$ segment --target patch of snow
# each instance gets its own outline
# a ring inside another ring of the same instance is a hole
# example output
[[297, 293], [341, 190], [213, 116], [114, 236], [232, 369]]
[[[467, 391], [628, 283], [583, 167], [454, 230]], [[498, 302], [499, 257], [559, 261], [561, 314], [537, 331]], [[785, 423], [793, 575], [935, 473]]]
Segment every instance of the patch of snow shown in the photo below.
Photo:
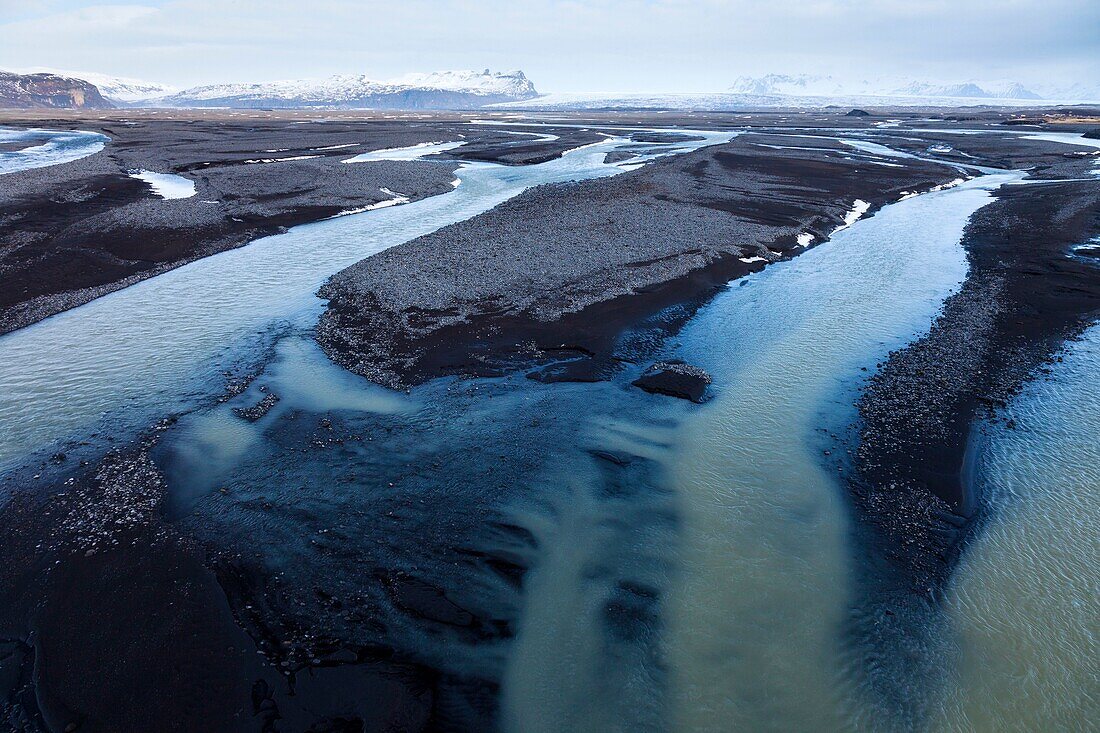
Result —
[[946, 183], [937, 185], [929, 189], [929, 192], [935, 192], [945, 190], [959, 185], [965, 182], [966, 179], [962, 178], [958, 178]]
[[797, 245], [801, 247], [807, 247], [814, 241], [815, 237], [812, 233], [807, 232], [803, 232], [798, 235], [797, 240]]
[[243, 162], [246, 164], [265, 164], [282, 162], [303, 160], [324, 157], [317, 155], [302, 155], [300, 156], [293, 156], [281, 158], [248, 159]]
[[346, 163], [355, 163], [385, 161], [408, 161], [417, 160], [429, 155], [433, 155], [454, 149], [466, 144], [462, 141], [454, 141], [450, 142], [427, 142], [405, 147], [378, 150], [364, 153], [342, 161]]
[[852, 209], [847, 212], [843, 219], [844, 223], [833, 230], [834, 234], [850, 227], [864, 215], [870, 209], [870, 203], [860, 199], [856, 199], [853, 203]]
[[129, 172], [130, 176], [148, 183], [152, 188], [154, 194], [164, 199], [181, 199], [188, 198], [196, 194], [195, 182], [178, 175], [157, 173], [143, 169]]
[[361, 207], [345, 210], [337, 214], [332, 218], [367, 212], [404, 204], [409, 203], [410, 198], [404, 195], [395, 192], [387, 188], [380, 188], [379, 190], [384, 193], [391, 196], [391, 198]]

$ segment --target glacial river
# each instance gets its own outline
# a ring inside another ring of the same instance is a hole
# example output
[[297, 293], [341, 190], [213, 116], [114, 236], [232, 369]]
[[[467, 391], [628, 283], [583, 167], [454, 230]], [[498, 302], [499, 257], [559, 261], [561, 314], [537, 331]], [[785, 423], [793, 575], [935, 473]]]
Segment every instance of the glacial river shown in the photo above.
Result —
[[[70, 132], [60, 132], [40, 129], [20, 130], [0, 128], [0, 146], [12, 145], [17, 148], [13, 150], [0, 149], [0, 175], [36, 168], [46, 167], [80, 159], [103, 150], [108, 137], [102, 134], [76, 131]], [[33, 142], [39, 144], [23, 146], [24, 142]]]
[[[500, 723], [510, 731], [679, 731], [892, 729], [901, 722], [877, 716], [877, 702], [849, 672], [842, 625], [853, 601], [850, 526], [842, 485], [821, 460], [820, 432], [847, 425], [866, 368], [928, 329], [941, 303], [967, 275], [960, 239], [968, 218], [1022, 173], [994, 173], [889, 205], [802, 255], [735, 282], [696, 315], [662, 353], [705, 367], [714, 376], [713, 399], [701, 406], [646, 395], [628, 385], [643, 365], [629, 366], [612, 383], [544, 385], [517, 375], [495, 379], [438, 379], [405, 395], [384, 391], [330, 364], [309, 338], [322, 304], [313, 294], [327, 275], [369, 254], [486, 210], [534, 184], [616, 174], [603, 155], [625, 142], [616, 137], [537, 166], [466, 165], [453, 194], [321, 222], [189, 265], [0, 338], [0, 466], [99, 431], [127, 438], [164, 414], [185, 413], [163, 438], [156, 457], [169, 478], [173, 514], [204, 539], [241, 550], [264, 546], [266, 570], [307, 587], [353, 588], [376, 599], [385, 623], [358, 642], [385, 644], [459, 679], [500, 680]], [[916, 727], [929, 730], [1083, 730], [1097, 718], [1095, 614], [1098, 501], [1098, 451], [1100, 337], [1091, 331], [1049, 380], [1035, 383], [1009, 408], [1019, 430], [992, 431], [978, 462], [998, 509], [949, 588], [944, 614], [952, 654], [937, 660], [951, 684], [920, 690], [936, 714]], [[515, 637], [477, 640], [411, 619], [364, 579], [381, 569], [403, 571], [446, 591], [449, 599], [479, 618], [509, 621]], [[247, 391], [223, 404], [210, 402], [222, 386], [221, 372], [243, 361], [261, 370]], [[265, 417], [248, 423], [232, 413], [274, 392], [281, 399]], [[509, 564], [531, 568], [519, 588], [497, 570]], [[684, 151], [730, 138], [725, 131], [672, 147]], [[365, 440], [325, 443], [330, 427]]]
[[[624, 169], [602, 162], [606, 153], [628, 142], [619, 137], [571, 151], [557, 160], [533, 166], [466, 164], [456, 174], [461, 183], [451, 193], [400, 206], [310, 224], [189, 264], [0, 338], [0, 469], [23, 454], [90, 431], [108, 430], [124, 438], [157, 416], [183, 410], [209, 395], [218, 367], [234, 364], [244, 351], [255, 354], [274, 329], [315, 323], [323, 305], [314, 293], [331, 274], [369, 255], [481, 213], [535, 185], [613, 175]], [[701, 133], [702, 140], [665, 146], [671, 152], [688, 150], [730, 139], [731, 133]], [[55, 144], [73, 152], [103, 145], [98, 134], [78, 144], [68, 132]], [[24, 152], [24, 161], [33, 167], [44, 165], [36, 153]]]

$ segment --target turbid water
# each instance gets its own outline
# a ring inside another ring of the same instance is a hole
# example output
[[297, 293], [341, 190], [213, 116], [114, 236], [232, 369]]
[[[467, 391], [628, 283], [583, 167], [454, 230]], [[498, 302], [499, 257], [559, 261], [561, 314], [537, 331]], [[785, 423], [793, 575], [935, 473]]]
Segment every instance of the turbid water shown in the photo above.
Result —
[[[329, 275], [371, 254], [483, 212], [534, 185], [612, 175], [624, 169], [602, 162], [607, 152], [626, 142], [616, 137], [538, 165], [515, 167], [476, 163], [463, 165], [456, 175], [461, 183], [453, 192], [413, 203], [298, 227], [285, 234], [260, 239], [243, 248], [206, 258], [101, 298], [0, 338], [0, 468], [30, 451], [94, 431], [109, 431], [121, 438], [148, 424], [155, 416], [181, 411], [211, 392], [211, 379], [245, 354], [260, 354], [275, 332], [292, 325], [313, 325], [323, 305], [314, 293]], [[706, 133], [702, 141], [663, 146], [682, 152], [729, 139], [731, 133]]]
[[1100, 718], [1100, 617], [1097, 604], [1100, 593], [1100, 534], [1100, 460], [1096, 440], [1100, 430], [1100, 329], [1093, 327], [1080, 341], [1070, 344], [1050, 376], [1029, 385], [1008, 407], [1003, 419], [1015, 421], [1012, 429], [1003, 422], [988, 426], [976, 471], [991, 508], [982, 533], [969, 548], [948, 593], [946, 607], [957, 655], [947, 697], [935, 730], [1074, 731], [1092, 729]]
[[[970, 214], [992, 200], [990, 190], [1019, 177], [1018, 173], [977, 178], [956, 188], [902, 201], [834, 236], [831, 241], [793, 260], [737, 282], [691, 321], [675, 354], [707, 369], [715, 378], [717, 396], [703, 407], [682, 415], [670, 431], [623, 417], [618, 430], [640, 435], [651, 459], [660, 462], [680, 525], [669, 560], [676, 568], [663, 578], [660, 646], [667, 664], [665, 730], [841, 730], [853, 723], [858, 694], [846, 675], [840, 628], [850, 599], [849, 527], [840, 483], [826, 471], [815, 430], [837, 428], [849, 421], [862, 367], [871, 366], [891, 349], [927, 329], [942, 301], [966, 275], [965, 257], [958, 242]], [[598, 616], [583, 613], [584, 597], [566, 584], [587, 582], [583, 568], [609, 563], [586, 510], [573, 508], [562, 530], [561, 546], [529, 583], [527, 603], [536, 618], [521, 629], [515, 654], [529, 668], [512, 672], [514, 684], [504, 690], [518, 731], [536, 722], [544, 730], [609, 730], [608, 721], [589, 712], [616, 707], [611, 699], [593, 700], [593, 679], [578, 675], [573, 662], [598, 654]], [[562, 597], [576, 597], [571, 607], [562, 608]], [[543, 654], [530, 653], [527, 645], [537, 645]]]
[[16, 130], [0, 128], [0, 144], [38, 143], [14, 150], [0, 152], [0, 175], [30, 169], [50, 166], [73, 161], [89, 156], [102, 150], [109, 138], [104, 135], [97, 133], [75, 131], [67, 132], [33, 129], [29, 130]]
[[[266, 569], [300, 585], [378, 594], [381, 629], [359, 642], [384, 645], [462, 679], [500, 680], [500, 725], [515, 731], [928, 729], [933, 730], [1085, 730], [1096, 717], [1096, 473], [1100, 336], [1077, 343], [1051, 380], [1032, 385], [1011, 407], [1018, 430], [992, 430], [977, 465], [995, 507], [949, 590], [945, 614], [952, 654], [938, 658], [948, 683], [916, 690], [935, 714], [920, 722], [892, 720], [849, 668], [843, 621], [853, 602], [850, 524], [842, 486], [822, 456], [822, 434], [846, 427], [863, 377], [888, 351], [922, 334], [967, 272], [960, 239], [968, 217], [1021, 174], [995, 173], [889, 205], [799, 257], [735, 282], [695, 316], [666, 350], [714, 374], [713, 399], [701, 406], [646, 395], [628, 385], [640, 364], [608, 383], [545, 385], [523, 379], [437, 380], [400, 396], [368, 384], [328, 363], [307, 335], [322, 305], [312, 294], [326, 275], [367, 254], [477, 213], [536, 183], [614, 174], [601, 160], [623, 140], [614, 138], [535, 167], [464, 166], [454, 194], [304, 227], [204, 260], [0, 338], [0, 463], [104, 425], [126, 436], [162, 414], [190, 410], [164, 437], [156, 459], [169, 477], [172, 513], [200, 537], [240, 549], [263, 541]], [[379, 571], [401, 571], [446, 590], [448, 598], [480, 619], [509, 623], [516, 637], [472, 638], [411, 619], [366, 578]], [[264, 368], [250, 388], [225, 404], [209, 406], [221, 369], [249, 355]], [[233, 414], [273, 393], [281, 398], [265, 416], [248, 423]], [[531, 568], [518, 588], [498, 572], [503, 563]], [[330, 418], [340, 434], [370, 436], [359, 442], [328, 441]], [[730, 133], [714, 133], [685, 149], [725, 139]]]

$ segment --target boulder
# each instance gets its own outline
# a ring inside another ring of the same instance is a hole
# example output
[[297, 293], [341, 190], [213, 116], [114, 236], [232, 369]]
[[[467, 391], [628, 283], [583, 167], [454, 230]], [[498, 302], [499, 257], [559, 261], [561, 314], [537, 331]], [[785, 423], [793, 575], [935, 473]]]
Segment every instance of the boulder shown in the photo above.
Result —
[[677, 361], [659, 362], [652, 365], [636, 380], [632, 384], [649, 393], [665, 395], [702, 403], [707, 387], [711, 382], [711, 376], [703, 369]]

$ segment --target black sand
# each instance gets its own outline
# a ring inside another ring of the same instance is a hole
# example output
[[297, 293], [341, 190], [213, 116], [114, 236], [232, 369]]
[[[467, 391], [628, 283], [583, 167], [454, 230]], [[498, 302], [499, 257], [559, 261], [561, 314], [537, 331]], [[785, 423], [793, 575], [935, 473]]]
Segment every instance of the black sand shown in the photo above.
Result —
[[[196, 545], [184, 521], [165, 518], [164, 480], [148, 460], [157, 430], [148, 439], [82, 467], [60, 456], [56, 465], [5, 478], [0, 602], [0, 726], [36, 731], [337, 731], [438, 729], [457, 682], [377, 648], [293, 626], [289, 608], [256, 601], [314, 597], [306, 616], [321, 608], [354, 631], [374, 624], [307, 587], [285, 590], [257, 558]], [[793, 236], [803, 229], [826, 235], [857, 197], [881, 206], [906, 190], [956, 177], [954, 171], [922, 164], [895, 169], [844, 160], [838, 153], [761, 149], [748, 135], [729, 146], [666, 161], [611, 180], [539, 189], [483, 216], [354, 266], [334, 281], [328, 350], [353, 365], [368, 353], [387, 357], [387, 374], [405, 384], [443, 374], [482, 374], [540, 363], [544, 380], [605, 377], [622, 331], [671, 306], [683, 305], [663, 333], [669, 332], [725, 281], [765, 264], [740, 262], [743, 255], [775, 259], [797, 255]], [[1068, 257], [1067, 248], [1099, 233], [1097, 183], [1015, 187], [973, 219], [965, 238], [973, 272], [927, 338], [895, 354], [873, 378], [859, 407], [864, 420], [851, 488], [861, 527], [878, 539], [859, 547], [880, 554], [908, 598], [947, 578], [962, 539], [981, 515], [981, 497], [967, 493], [959, 471], [972, 421], [1006, 399], [1098, 313], [1095, 261]], [[491, 628], [433, 584], [393, 572], [377, 579], [395, 605], [430, 623], [478, 634]], [[1064, 147], [998, 152], [994, 141], [965, 148], [973, 155], [1051, 167], [1036, 175], [1078, 176], [1082, 161], [1064, 156]], [[423, 262], [428, 243], [461, 265], [468, 280], [458, 281], [443, 267], [426, 269], [423, 282], [441, 284], [437, 293], [388, 290], [384, 275]], [[107, 188], [105, 209], [131, 205], [139, 192]], [[558, 246], [559, 269], [543, 267], [537, 253]], [[499, 561], [499, 573], [520, 582], [523, 568]], [[525, 255], [506, 262], [491, 256], [502, 248]], [[551, 211], [554, 219], [532, 225], [531, 211]], [[478, 292], [477, 299], [459, 299], [455, 285]], [[326, 550], [338, 562], [341, 548], [335, 540]], [[641, 218], [637, 224], [616, 217], [619, 210]], [[564, 352], [572, 366], [553, 370]], [[367, 338], [381, 338], [381, 351], [367, 345]], [[887, 487], [903, 479], [903, 491]]]
[[[473, 126], [448, 119], [424, 121], [353, 120], [347, 122], [260, 118], [224, 112], [194, 119], [163, 119], [159, 116], [111, 119], [4, 119], [3, 124], [18, 127], [34, 125], [54, 129], [74, 128], [101, 132], [112, 138], [104, 151], [74, 162], [0, 176], [0, 333], [10, 331], [196, 259], [245, 244], [257, 238], [391, 198], [383, 189], [399, 192], [411, 200], [448, 192], [460, 159], [526, 164], [551, 159], [566, 149], [597, 139], [594, 134], [565, 128], [559, 141], [531, 143], [490, 126]], [[344, 165], [342, 161], [367, 151], [441, 140], [471, 140], [470, 149], [452, 163], [380, 162]], [[127, 174], [138, 169], [181, 175], [197, 184], [194, 197], [166, 201], [154, 195], [147, 184]]]

